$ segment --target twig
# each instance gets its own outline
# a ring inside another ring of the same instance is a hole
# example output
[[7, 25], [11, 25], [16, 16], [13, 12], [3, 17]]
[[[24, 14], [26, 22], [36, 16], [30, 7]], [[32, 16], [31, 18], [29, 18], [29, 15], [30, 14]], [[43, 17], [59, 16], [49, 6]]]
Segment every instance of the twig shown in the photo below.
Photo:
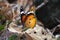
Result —
[[36, 7], [36, 10], [40, 8], [45, 5], [48, 1], [47, 0], [43, 0], [45, 1], [43, 2], [39, 5]]

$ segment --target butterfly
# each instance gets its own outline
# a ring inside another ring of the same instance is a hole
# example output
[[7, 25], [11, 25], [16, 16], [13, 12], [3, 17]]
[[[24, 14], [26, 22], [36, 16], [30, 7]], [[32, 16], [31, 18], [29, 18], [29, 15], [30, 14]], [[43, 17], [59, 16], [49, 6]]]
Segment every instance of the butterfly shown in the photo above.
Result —
[[[34, 27], [36, 24], [36, 18], [33, 11], [30, 11], [26, 14], [22, 13], [21, 16], [21, 21], [24, 26], [28, 28], [34, 28]], [[33, 9], [32, 7], [31, 9]]]
[[22, 24], [23, 23], [25, 27], [28, 27], [33, 28], [34, 27], [36, 23], [36, 19], [34, 15], [34, 14], [31, 13], [27, 15], [23, 14], [22, 13], [21, 20]]

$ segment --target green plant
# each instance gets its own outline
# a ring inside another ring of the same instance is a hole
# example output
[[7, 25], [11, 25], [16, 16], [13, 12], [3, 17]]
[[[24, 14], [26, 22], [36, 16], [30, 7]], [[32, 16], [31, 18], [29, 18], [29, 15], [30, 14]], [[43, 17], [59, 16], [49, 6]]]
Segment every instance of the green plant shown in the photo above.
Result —
[[0, 31], [2, 31], [4, 29], [5, 25], [1, 25], [0, 23]]
[[14, 34], [13, 36], [12, 34], [12, 36], [7, 39], [9, 40], [16, 40], [14, 39], [18, 36]]
[[57, 40], [60, 40], [60, 37], [58, 37]]

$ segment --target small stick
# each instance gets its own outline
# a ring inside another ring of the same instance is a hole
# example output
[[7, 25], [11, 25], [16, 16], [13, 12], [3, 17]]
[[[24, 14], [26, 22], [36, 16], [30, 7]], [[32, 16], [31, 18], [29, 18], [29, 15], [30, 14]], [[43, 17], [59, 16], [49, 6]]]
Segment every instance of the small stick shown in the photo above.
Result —
[[43, 0], [45, 1], [43, 2], [38, 6], [37, 5], [36, 10], [40, 8], [45, 5], [48, 1], [47, 0]]

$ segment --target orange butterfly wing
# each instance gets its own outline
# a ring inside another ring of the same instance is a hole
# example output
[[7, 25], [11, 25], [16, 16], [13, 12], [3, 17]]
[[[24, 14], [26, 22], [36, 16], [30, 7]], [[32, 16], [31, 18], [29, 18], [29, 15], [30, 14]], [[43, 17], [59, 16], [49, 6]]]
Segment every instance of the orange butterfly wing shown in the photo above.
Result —
[[21, 14], [21, 22], [24, 23], [25, 21], [26, 15], [25, 14]]
[[33, 28], [34, 27], [36, 23], [36, 19], [34, 15], [34, 14], [31, 13], [27, 15], [26, 18], [25, 23], [25, 27]]

